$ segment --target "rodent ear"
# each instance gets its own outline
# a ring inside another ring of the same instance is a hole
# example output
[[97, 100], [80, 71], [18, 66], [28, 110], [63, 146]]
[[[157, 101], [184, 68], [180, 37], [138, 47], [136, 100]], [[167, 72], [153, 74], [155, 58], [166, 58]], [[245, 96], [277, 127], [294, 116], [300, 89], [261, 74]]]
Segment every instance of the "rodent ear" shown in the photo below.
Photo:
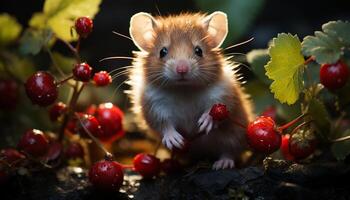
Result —
[[216, 11], [211, 14], [203, 19], [204, 26], [207, 28], [209, 35], [211, 35], [216, 47], [218, 47], [222, 44], [226, 37], [228, 32], [228, 27], [227, 16], [224, 12], [218, 11]]
[[142, 12], [139, 12], [131, 17], [130, 24], [129, 32], [132, 39], [136, 46], [141, 50], [147, 51], [147, 46], [154, 36], [153, 35], [153, 31], [156, 26], [156, 21], [150, 14]]

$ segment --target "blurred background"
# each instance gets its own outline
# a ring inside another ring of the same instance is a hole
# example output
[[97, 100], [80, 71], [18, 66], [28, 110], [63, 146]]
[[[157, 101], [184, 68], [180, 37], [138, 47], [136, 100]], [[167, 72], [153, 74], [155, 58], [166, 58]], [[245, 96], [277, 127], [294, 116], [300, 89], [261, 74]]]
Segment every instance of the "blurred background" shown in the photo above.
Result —
[[[82, 57], [96, 70], [103, 70], [110, 71], [130, 64], [130, 60], [114, 60], [99, 62], [102, 58], [113, 56], [132, 56], [132, 51], [137, 50], [132, 41], [111, 33], [115, 31], [128, 36], [129, 20], [132, 15], [140, 11], [151, 13], [155, 15], [165, 15], [186, 12], [205, 12], [209, 13], [218, 10], [226, 12], [229, 18], [229, 34], [223, 46], [225, 47], [254, 38], [251, 42], [229, 50], [224, 53], [246, 53], [253, 49], [266, 49], [270, 40], [279, 33], [286, 32], [298, 35], [301, 40], [305, 35], [312, 35], [315, 30], [320, 30], [323, 23], [333, 20], [350, 20], [350, 0], [316, 1], [295, 0], [291, 1], [269, 0], [179, 0], [174, 1], [166, 0], [103, 0], [99, 11], [94, 20], [94, 29], [92, 33], [82, 44]], [[21, 103], [15, 112], [0, 112], [0, 132], [7, 135], [6, 139], [0, 141], [0, 145], [7, 146], [15, 144], [23, 130], [32, 127], [49, 130], [53, 128], [47, 117], [47, 109], [31, 105], [23, 92], [22, 94]], [[123, 92], [128, 87], [122, 82], [128, 78], [124, 76], [114, 80], [113, 85], [106, 88], [91, 88], [84, 90], [79, 102], [80, 109], [85, 109], [88, 105], [111, 101], [127, 112], [128, 101]], [[18, 21], [24, 28], [28, 26], [28, 20], [32, 17], [33, 13], [42, 11], [44, 0], [0, 0], [0, 14], [5, 12], [16, 17]], [[264, 95], [252, 95], [258, 113], [271, 104], [276, 104], [266, 85], [262, 86], [260, 82], [248, 85], [257, 79], [249, 68], [243, 66], [240, 71], [247, 82], [248, 91], [259, 93], [264, 93]], [[47, 53], [42, 52], [35, 56], [27, 56], [34, 61], [29, 65], [35, 69], [47, 69], [51, 63]], [[63, 44], [56, 44], [53, 49], [65, 56], [71, 56]], [[244, 56], [238, 56], [237, 61], [245, 62]], [[59, 98], [64, 101], [66, 97], [64, 90]], [[294, 117], [289, 113], [290, 118]]]

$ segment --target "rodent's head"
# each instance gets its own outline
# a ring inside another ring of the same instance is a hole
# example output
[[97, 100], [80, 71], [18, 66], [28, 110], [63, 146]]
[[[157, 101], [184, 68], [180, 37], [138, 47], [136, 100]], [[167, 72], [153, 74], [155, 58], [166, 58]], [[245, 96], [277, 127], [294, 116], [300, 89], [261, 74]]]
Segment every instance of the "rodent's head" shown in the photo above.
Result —
[[135, 44], [144, 54], [144, 70], [147, 83], [159, 85], [160, 86], [168, 85], [175, 86], [207, 85], [218, 80], [222, 73], [221, 64], [223, 58], [219, 47], [224, 40], [228, 32], [227, 17], [225, 13], [221, 12], [215, 12], [210, 15], [194, 14], [181, 14], [176, 16], [160, 17], [153, 17], [146, 13], [136, 13], [131, 19], [130, 24], [130, 34]]

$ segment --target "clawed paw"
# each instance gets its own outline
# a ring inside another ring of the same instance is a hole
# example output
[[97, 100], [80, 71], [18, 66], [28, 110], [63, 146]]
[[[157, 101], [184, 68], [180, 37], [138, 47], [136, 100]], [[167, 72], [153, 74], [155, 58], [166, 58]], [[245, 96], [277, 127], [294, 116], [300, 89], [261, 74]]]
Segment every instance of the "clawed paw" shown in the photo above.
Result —
[[234, 160], [226, 158], [223, 158], [217, 161], [213, 164], [212, 169], [216, 170], [223, 169], [230, 169], [235, 167], [235, 163]]
[[167, 148], [171, 150], [172, 149], [175, 147], [180, 148], [184, 145], [184, 138], [175, 130], [166, 130], [163, 137], [162, 142]]
[[199, 132], [205, 131], [207, 135], [215, 126], [216, 126], [214, 121], [212, 117], [208, 112], [203, 114], [202, 115], [198, 121], [199, 128]]

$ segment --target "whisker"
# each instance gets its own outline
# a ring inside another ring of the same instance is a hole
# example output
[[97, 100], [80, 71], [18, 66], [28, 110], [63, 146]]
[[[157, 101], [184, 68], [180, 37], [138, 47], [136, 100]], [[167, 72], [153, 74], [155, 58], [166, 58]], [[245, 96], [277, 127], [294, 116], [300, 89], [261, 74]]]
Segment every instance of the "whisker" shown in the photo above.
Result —
[[123, 56], [113, 56], [111, 57], [107, 57], [100, 60], [98, 61], [101, 62], [106, 60], [119, 59], [123, 59], [132, 60], [135, 58]]
[[253, 38], [255, 37], [253, 37], [249, 39], [240, 43], [230, 46], [225, 48], [224, 50], [226, 50], [237, 47], [238, 46], [240, 46], [250, 42], [255, 39]]
[[112, 31], [112, 33], [117, 35], [123, 37], [132, 41], [132, 38], [123, 34], [119, 33], [115, 31]]

